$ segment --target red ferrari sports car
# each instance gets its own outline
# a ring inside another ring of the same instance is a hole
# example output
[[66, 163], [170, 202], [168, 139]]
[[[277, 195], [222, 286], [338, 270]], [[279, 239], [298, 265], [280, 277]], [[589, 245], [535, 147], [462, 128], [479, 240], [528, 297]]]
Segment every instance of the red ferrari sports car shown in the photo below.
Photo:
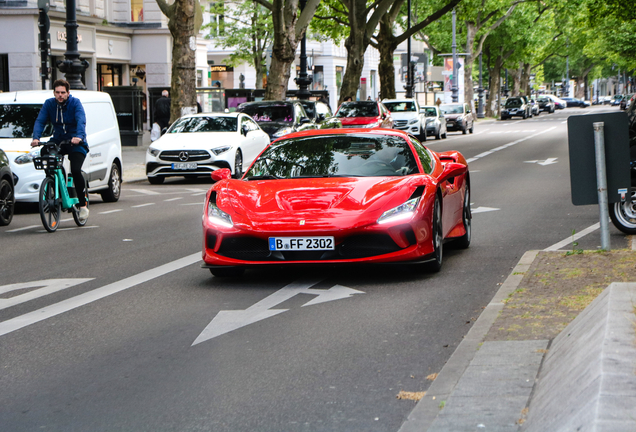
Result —
[[468, 248], [471, 238], [470, 186], [467, 162], [459, 152], [451, 151], [437, 153], [425, 147], [411, 135], [398, 130], [376, 129], [336, 129], [308, 131], [290, 134], [270, 144], [254, 162], [241, 179], [232, 179], [229, 169], [216, 170], [211, 176], [217, 181], [206, 194], [203, 222], [203, 264], [216, 276], [240, 276], [245, 268], [276, 265], [309, 265], [407, 262], [421, 264], [433, 272], [441, 269], [443, 243], [452, 239], [459, 248]]

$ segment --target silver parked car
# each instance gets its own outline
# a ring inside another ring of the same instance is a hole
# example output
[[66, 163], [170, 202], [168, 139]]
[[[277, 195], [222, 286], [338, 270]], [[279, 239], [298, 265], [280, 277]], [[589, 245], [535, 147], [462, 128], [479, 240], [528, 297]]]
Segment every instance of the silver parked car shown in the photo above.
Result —
[[426, 119], [426, 131], [427, 135], [435, 136], [437, 140], [444, 138], [444, 140], [447, 136], [446, 120], [443, 114], [437, 106], [422, 106], [419, 112], [424, 114]]

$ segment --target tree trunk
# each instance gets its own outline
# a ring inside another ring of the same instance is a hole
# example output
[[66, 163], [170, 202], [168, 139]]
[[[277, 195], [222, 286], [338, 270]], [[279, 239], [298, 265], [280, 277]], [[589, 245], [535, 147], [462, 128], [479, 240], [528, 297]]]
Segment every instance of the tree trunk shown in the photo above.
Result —
[[366, 14], [360, 14], [350, 13], [349, 19], [351, 24], [350, 35], [345, 41], [345, 46], [347, 49], [347, 65], [344, 76], [338, 104], [342, 103], [346, 98], [350, 97], [355, 100], [357, 91], [359, 86], [359, 82], [364, 65], [364, 55], [367, 47], [370, 42], [366, 36]]
[[469, 54], [465, 56], [464, 65], [464, 99], [466, 103], [470, 103], [472, 105], [474, 97], [474, 86], [472, 76], [473, 67], [475, 59], [472, 54], [477, 29], [474, 23], [467, 21], [466, 26], [467, 33], [466, 40], [466, 48], [465, 53]]
[[522, 63], [521, 90], [525, 95], [529, 96], [532, 94], [532, 90], [530, 86], [530, 82], [531, 64], [529, 63]]
[[396, 48], [393, 43], [394, 38], [392, 30], [392, 23], [388, 22], [388, 13], [380, 22], [380, 27], [377, 38], [378, 44], [378, 50], [380, 54], [380, 61], [378, 66], [378, 70], [380, 79], [380, 94], [382, 99], [392, 99], [396, 98], [395, 85], [395, 70], [393, 60], [393, 55]]
[[299, 41], [296, 37], [296, 27], [298, 7], [298, 1], [292, 1], [274, 0], [273, 24], [274, 28], [274, 41], [272, 49], [272, 60], [269, 73], [267, 87], [265, 94], [265, 100], [285, 100], [290, 74], [291, 65], [295, 58], [295, 54]]
[[500, 55], [495, 59], [495, 63], [493, 67], [490, 71], [491, 82], [490, 83], [489, 97], [488, 102], [486, 108], [486, 117], [498, 117], [499, 113], [499, 104], [500, 82], [501, 70], [504, 61], [502, 55]]
[[521, 68], [515, 69], [510, 69], [509, 67], [508, 71], [509, 75], [512, 79], [512, 85], [511, 96], [518, 96], [520, 95], [521, 85]]

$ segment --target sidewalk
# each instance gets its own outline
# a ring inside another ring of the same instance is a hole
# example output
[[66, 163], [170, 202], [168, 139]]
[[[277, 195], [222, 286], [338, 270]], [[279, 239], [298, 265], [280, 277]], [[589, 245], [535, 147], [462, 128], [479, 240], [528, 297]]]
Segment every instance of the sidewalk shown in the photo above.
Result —
[[123, 172], [123, 182], [126, 183], [146, 181], [145, 166], [145, 155], [150, 144], [150, 131], [144, 131], [143, 140], [143, 146], [122, 146]]

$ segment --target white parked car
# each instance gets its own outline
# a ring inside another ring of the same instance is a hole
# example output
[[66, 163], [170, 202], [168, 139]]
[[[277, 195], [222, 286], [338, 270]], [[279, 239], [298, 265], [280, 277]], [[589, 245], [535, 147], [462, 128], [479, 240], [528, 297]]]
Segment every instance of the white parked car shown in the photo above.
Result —
[[254, 160], [270, 142], [269, 137], [252, 118], [243, 113], [235, 112], [233, 113], [203, 113], [184, 116], [175, 121], [161, 138], [151, 144], [146, 155], [146, 173], [150, 184], [161, 184], [166, 177], [173, 176], [195, 177], [200, 176], [209, 176], [211, 172], [221, 168], [229, 168], [235, 178], [240, 178], [245, 167], [249, 167]]
[[420, 113], [420, 107], [417, 101], [413, 99], [386, 99], [382, 101], [391, 113], [394, 123], [394, 128], [408, 132], [416, 136], [422, 142], [426, 141], [426, 124], [425, 113]]
[[[8, 155], [14, 176], [17, 180], [15, 186], [15, 198], [17, 202], [38, 202], [40, 185], [44, 177], [44, 171], [35, 169], [32, 158], [38, 156], [41, 148], [32, 149], [31, 144], [34, 123], [44, 102], [48, 99], [54, 97], [52, 90], [37, 90], [0, 93], [0, 147]], [[89, 192], [101, 194], [103, 201], [113, 202], [118, 200], [121, 192], [122, 170], [122, 153], [118, 122], [110, 96], [106, 93], [93, 91], [71, 90], [72, 96], [80, 100], [86, 115], [86, 132], [89, 151], [82, 168], [89, 185]], [[52, 136], [53, 126], [49, 123], [43, 131], [41, 142], [46, 142]]]

